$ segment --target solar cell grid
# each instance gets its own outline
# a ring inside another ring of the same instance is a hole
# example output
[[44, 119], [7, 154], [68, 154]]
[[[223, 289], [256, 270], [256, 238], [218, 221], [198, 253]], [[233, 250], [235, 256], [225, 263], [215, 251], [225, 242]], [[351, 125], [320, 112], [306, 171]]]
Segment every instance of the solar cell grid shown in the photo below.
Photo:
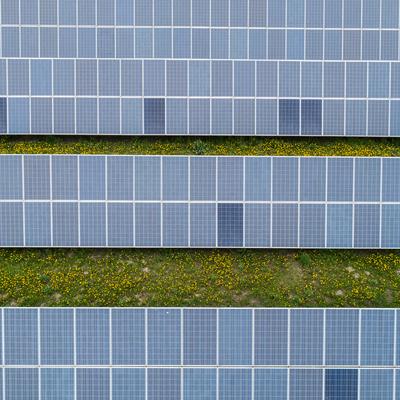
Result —
[[215, 400], [219, 398], [262, 399], [335, 399], [347, 400], [380, 398], [393, 400], [398, 386], [396, 351], [398, 310], [390, 309], [194, 309], [131, 309], [83, 309], [61, 308], [23, 309], [6, 308], [1, 310], [2, 353], [1, 392], [9, 399], [52, 399], [57, 397], [68, 399], [164, 399]]
[[[341, 0], [268, 0], [111, 0], [31, 0], [5, 0], [1, 3], [0, 84], [0, 134], [36, 134], [211, 135], [255, 135], [398, 136], [400, 123], [397, 116], [399, 65], [399, 3], [393, 0], [360, 0], [348, 2]], [[344, 122], [339, 118], [346, 112]]]
[[400, 241], [400, 234], [396, 224], [400, 214], [400, 199], [397, 178], [398, 158], [252, 157], [152, 156], [2, 155], [0, 159], [0, 179], [3, 183], [0, 193], [0, 246], [9, 247], [230, 247], [357, 248], [398, 248]]

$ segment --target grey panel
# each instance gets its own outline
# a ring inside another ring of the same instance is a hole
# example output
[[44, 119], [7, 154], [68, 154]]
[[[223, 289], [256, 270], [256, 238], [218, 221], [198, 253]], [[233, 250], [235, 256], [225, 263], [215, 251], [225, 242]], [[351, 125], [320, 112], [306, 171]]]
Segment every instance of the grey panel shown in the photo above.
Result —
[[134, 157], [107, 157], [107, 200], [133, 200], [134, 196], [134, 178], [133, 174], [134, 168]]
[[243, 200], [243, 170], [244, 162], [243, 158], [239, 157], [223, 157], [218, 159], [218, 200], [222, 201]]
[[126, 247], [130, 247], [134, 245], [134, 207], [132, 204], [122, 203], [109, 203], [107, 207], [108, 235], [108, 246]]
[[183, 364], [188, 365], [212, 365], [216, 363], [217, 357], [217, 312], [213, 309], [187, 309], [183, 311]]
[[298, 170], [299, 164], [297, 158], [284, 158], [286, 157], [278, 158], [274, 157], [272, 160], [273, 176], [272, 174], [273, 184], [272, 193], [272, 197], [274, 201], [294, 201], [298, 200]]
[[80, 246], [88, 246], [92, 247], [99, 246], [103, 247], [107, 245], [106, 240], [106, 209], [105, 204], [97, 203], [80, 203]]
[[106, 158], [103, 156], [88, 156], [79, 158], [79, 169], [80, 191], [80, 200], [105, 200], [105, 185], [106, 180], [105, 175], [105, 168]]
[[271, 194], [271, 158], [261, 158], [245, 157], [245, 201], [265, 201], [270, 200]]
[[175, 203], [171, 203], [167, 204], [163, 204], [163, 246], [180, 247], [184, 247], [188, 246], [189, 240], [189, 236], [188, 215], [189, 209], [187, 204]]
[[43, 200], [50, 199], [50, 156], [24, 156], [24, 177], [25, 199], [32, 200]]
[[52, 156], [51, 162], [52, 176], [52, 200], [77, 200], [78, 196], [78, 157], [74, 156]]
[[188, 164], [189, 162], [187, 157], [163, 157], [162, 161], [163, 181], [163, 200], [188, 200]]
[[154, 247], [161, 246], [161, 209], [160, 204], [142, 203], [136, 203], [135, 208], [135, 245], [141, 247]]
[[78, 215], [79, 211], [77, 203], [55, 203], [52, 205], [53, 221], [53, 246], [79, 246], [79, 236]]
[[192, 157], [189, 159], [190, 165], [190, 199], [193, 201], [216, 200], [216, 158], [212, 157]]
[[25, 206], [25, 246], [44, 246], [48, 247], [52, 245], [51, 240], [51, 207], [50, 203], [27, 203]]
[[272, 247], [298, 247], [298, 208], [297, 204], [274, 204], [272, 207]]
[[196, 204], [194, 203], [190, 205], [190, 245], [196, 247], [216, 247], [216, 204]]
[[110, 361], [109, 340], [109, 328], [110, 314], [108, 309], [78, 309], [75, 316], [76, 322], [76, 361], [78, 365], [109, 365]]
[[135, 157], [135, 200], [159, 200], [161, 195], [161, 184], [160, 180], [161, 170], [161, 159], [158, 157]]
[[300, 247], [313, 247], [311, 248], [325, 247], [325, 205], [313, 204], [300, 204], [300, 232], [299, 243]]

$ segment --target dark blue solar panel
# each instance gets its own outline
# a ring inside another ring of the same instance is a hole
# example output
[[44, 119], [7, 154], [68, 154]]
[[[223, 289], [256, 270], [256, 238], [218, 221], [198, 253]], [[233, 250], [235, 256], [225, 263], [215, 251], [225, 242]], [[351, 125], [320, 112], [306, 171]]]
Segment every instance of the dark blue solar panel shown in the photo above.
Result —
[[333, 400], [357, 400], [358, 396], [358, 371], [354, 369], [327, 369], [325, 373], [325, 398]]
[[243, 246], [243, 204], [225, 204], [218, 204], [218, 246], [223, 247], [238, 247]]

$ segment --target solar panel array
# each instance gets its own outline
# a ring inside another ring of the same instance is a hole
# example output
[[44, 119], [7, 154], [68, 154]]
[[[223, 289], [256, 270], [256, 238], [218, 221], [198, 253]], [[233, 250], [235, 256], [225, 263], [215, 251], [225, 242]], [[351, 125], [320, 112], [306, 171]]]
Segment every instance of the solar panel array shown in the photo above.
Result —
[[0, 134], [36, 134], [211, 135], [398, 136], [400, 132], [399, 2], [394, 0], [58, 0], [1, 0], [0, 83]]
[[1, 315], [1, 349], [2, 365], [1, 384], [3, 399], [16, 400], [64, 399], [69, 400], [292, 400], [397, 400], [400, 393], [398, 309], [193, 309], [71, 309], [41, 309], [5, 308]]
[[31, 155], [1, 155], [0, 160], [0, 246], [7, 247], [229, 247], [336, 248], [400, 248], [400, 158], [280, 157], [147, 156]]

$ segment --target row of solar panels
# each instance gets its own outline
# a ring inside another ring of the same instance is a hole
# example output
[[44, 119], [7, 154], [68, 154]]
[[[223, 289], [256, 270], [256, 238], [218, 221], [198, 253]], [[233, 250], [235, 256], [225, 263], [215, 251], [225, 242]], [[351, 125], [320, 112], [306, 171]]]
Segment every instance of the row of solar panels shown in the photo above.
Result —
[[399, 28], [399, 3], [395, 0], [289, 0], [285, 1], [277, 0], [111, 0], [21, 0], [2, 0], [1, 9], [1, 24], [6, 25], [66, 25], [143, 26], [199, 26], [228, 27], [270, 27], [347, 28]]
[[98, 367], [102, 366], [133, 367], [161, 366], [165, 367], [200, 366], [284, 367], [289, 366], [305, 367], [356, 368], [360, 367], [379, 368], [392, 368], [400, 365], [400, 330], [398, 322], [400, 311], [392, 309], [227, 309], [200, 308], [196, 309], [160, 308], [113, 308], [64, 309], [50, 308], [37, 309], [17, 308], [4, 308], [0, 317], [2, 332], [2, 344], [0, 351], [3, 366], [13, 367], [44, 366], [83, 366]]
[[[101, 368], [74, 369], [62, 368], [54, 369], [42, 368], [38, 369], [28, 368], [13, 369], [7, 368], [3, 370], [4, 378], [0, 376], [0, 386], [3, 390], [4, 398], [11, 400], [52, 400], [56, 399], [71, 400], [267, 400], [378, 400], [397, 400], [400, 392], [400, 370], [384, 369], [298, 369], [229, 369], [223, 368], [185, 369], [129, 369], [123, 368], [115, 369]], [[1, 386], [1, 380], [5, 381]]]
[[46, 368], [34, 369], [15, 369], [5, 368], [4, 375], [3, 393], [6, 399], [15, 400], [52, 400], [56, 399], [73, 400], [215, 400], [317, 400], [325, 399], [342, 400], [396, 400], [400, 391], [399, 379], [400, 375], [399, 370], [355, 369], [328, 369], [324, 371], [320, 369], [227, 369], [223, 368], [193, 369], [120, 369], [63, 369], [50, 369]]
[[350, 29], [346, 30], [286, 29], [258, 29], [160, 28], [123, 28], [73, 27], [69, 28], [45, 27], [3, 27], [1, 31], [2, 39], [0, 49], [1, 57], [82, 58], [162, 58], [225, 59], [292, 60], [300, 59], [313, 60], [399, 60], [399, 31], [374, 29], [358, 30]]
[[396, 248], [400, 246], [400, 158], [252, 157], [116, 156], [94, 156], [2, 155], [0, 159], [0, 245], [16, 247], [49, 247], [241, 247]]
[[400, 99], [400, 62], [372, 62], [312, 62], [284, 61], [280, 62], [268, 61], [229, 61], [215, 60], [211, 61], [171, 60], [68, 60], [2, 59], [0, 63], [0, 96], [53, 96], [146, 97], [205, 97], [286, 98], [295, 97], [337, 99]]
[[116, 98], [19, 98], [0, 98], [0, 133], [19, 134], [49, 134], [72, 135], [76, 134], [107, 135], [227, 135], [244, 136], [248, 135], [267, 136], [342, 136], [395, 137], [400, 135], [400, 101], [372, 100], [295, 100], [287, 99], [277, 100], [223, 99], [145, 98], [120, 99]]

